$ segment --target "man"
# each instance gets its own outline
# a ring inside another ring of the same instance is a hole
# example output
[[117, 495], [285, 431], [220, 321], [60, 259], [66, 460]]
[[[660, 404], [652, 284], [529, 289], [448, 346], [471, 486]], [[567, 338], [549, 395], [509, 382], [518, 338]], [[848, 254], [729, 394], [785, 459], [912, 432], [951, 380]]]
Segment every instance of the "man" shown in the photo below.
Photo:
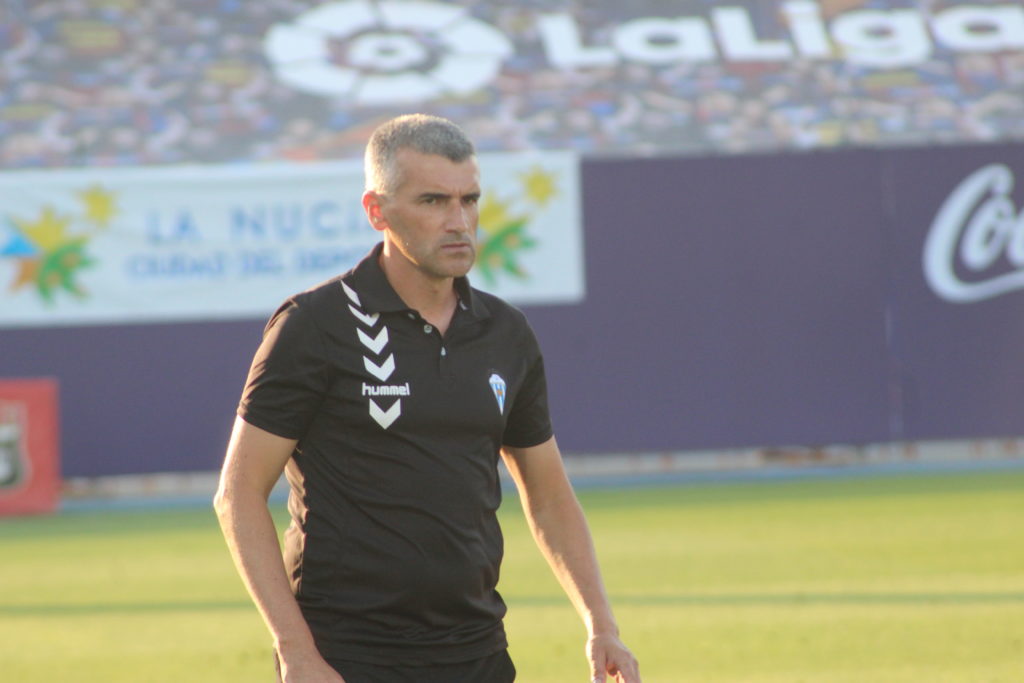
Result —
[[[497, 468], [499, 452], [513, 476], [535, 539], [586, 625], [592, 679], [639, 683], [637, 662], [621, 641], [601, 580], [587, 524], [565, 474], [549, 420], [543, 363], [535, 338], [521, 313], [497, 298], [471, 288], [465, 276], [475, 261], [479, 174], [473, 146], [459, 128], [445, 119], [414, 114], [389, 121], [375, 131], [367, 147], [364, 211], [384, 240], [350, 272], [290, 299], [271, 318], [251, 368], [226, 456], [214, 505], [235, 563], [272, 635], [281, 681], [495, 683], [515, 680], [502, 623], [506, 607], [495, 590], [503, 545], [496, 515], [501, 496]], [[284, 562], [266, 500], [283, 469], [289, 481], [291, 523], [285, 535]]]

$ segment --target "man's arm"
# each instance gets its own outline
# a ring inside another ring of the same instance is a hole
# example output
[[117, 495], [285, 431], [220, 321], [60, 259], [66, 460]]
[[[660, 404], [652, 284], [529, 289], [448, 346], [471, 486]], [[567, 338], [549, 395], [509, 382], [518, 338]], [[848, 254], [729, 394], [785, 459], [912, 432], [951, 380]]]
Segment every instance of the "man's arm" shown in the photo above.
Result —
[[290, 588], [275, 527], [267, 503], [269, 495], [298, 442], [277, 436], [236, 418], [214, 502], [216, 513], [236, 567], [271, 633], [281, 668], [281, 679], [287, 683], [302, 681], [343, 683], [343, 679], [322, 659]]
[[593, 681], [604, 683], [607, 674], [611, 674], [621, 683], [640, 683], [637, 660], [620, 640], [617, 626], [604, 588], [587, 522], [566, 474], [555, 438], [530, 448], [503, 447], [502, 456], [518, 488], [524, 512], [532, 533], [545, 558], [585, 624], [588, 632], [587, 654], [590, 662]]

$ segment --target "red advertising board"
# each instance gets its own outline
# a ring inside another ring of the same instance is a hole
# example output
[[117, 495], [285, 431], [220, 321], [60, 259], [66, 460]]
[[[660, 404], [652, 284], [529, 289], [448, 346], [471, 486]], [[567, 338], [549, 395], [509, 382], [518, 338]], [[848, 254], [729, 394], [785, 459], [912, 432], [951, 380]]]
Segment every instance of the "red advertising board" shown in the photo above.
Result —
[[0, 516], [7, 515], [48, 513], [55, 510], [59, 501], [59, 449], [58, 394], [57, 381], [52, 379], [0, 379]]

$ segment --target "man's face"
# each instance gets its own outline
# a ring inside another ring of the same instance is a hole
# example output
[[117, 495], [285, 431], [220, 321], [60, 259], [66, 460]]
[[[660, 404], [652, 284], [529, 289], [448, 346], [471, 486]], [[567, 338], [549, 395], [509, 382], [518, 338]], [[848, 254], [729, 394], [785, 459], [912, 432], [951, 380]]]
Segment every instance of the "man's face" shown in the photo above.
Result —
[[429, 278], [440, 279], [465, 275], [473, 265], [476, 253], [476, 234], [480, 191], [478, 166], [474, 156], [457, 164], [442, 156], [423, 154], [411, 149], [400, 149], [397, 155], [397, 187], [385, 196], [369, 192], [363, 199], [374, 228], [385, 232], [386, 238], [408, 262]]

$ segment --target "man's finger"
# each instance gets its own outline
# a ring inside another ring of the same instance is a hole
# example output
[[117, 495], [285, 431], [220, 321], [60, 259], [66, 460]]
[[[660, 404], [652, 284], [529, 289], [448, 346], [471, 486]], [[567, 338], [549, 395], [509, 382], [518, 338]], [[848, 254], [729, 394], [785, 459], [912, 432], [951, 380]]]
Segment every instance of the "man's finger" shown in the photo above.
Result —
[[592, 683], [605, 683], [606, 679], [605, 671], [606, 665], [606, 655], [601, 651], [596, 649], [591, 654], [591, 665]]

